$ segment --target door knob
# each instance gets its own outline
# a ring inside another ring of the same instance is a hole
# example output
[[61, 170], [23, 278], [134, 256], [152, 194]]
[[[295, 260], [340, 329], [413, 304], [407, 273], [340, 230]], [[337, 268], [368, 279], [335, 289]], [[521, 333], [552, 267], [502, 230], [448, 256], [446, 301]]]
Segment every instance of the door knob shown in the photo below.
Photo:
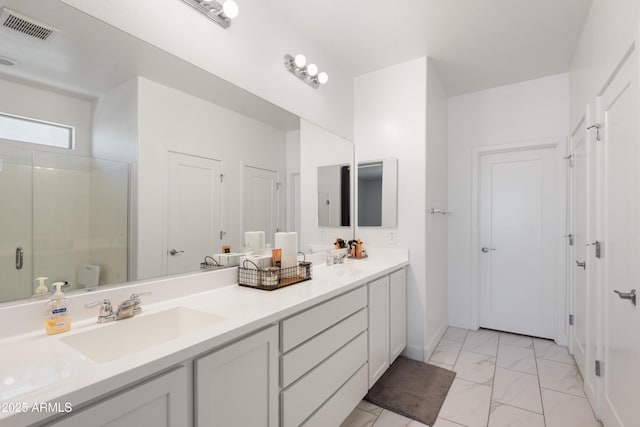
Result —
[[482, 247], [481, 250], [484, 253], [488, 253], [490, 251], [495, 251], [496, 249], [494, 248]]
[[175, 249], [171, 249], [169, 252], [169, 255], [174, 256], [176, 256], [178, 254], [184, 253], [184, 250], [181, 250], [179, 251]]
[[630, 300], [633, 305], [636, 306], [636, 290], [632, 289], [630, 292], [626, 293], [615, 290], [614, 291], [620, 298], [621, 299], [626, 299]]
[[580, 262], [576, 260], [576, 263], [577, 267], [581, 267], [586, 270], [586, 261]]

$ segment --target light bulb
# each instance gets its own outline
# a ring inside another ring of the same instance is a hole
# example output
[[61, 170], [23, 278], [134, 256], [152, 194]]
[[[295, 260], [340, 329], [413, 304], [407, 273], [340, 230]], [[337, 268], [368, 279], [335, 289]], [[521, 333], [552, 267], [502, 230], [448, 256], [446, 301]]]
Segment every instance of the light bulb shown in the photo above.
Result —
[[309, 64], [307, 67], [307, 71], [308, 75], [312, 77], [318, 74], [318, 67], [314, 64]]
[[233, 0], [226, 0], [223, 4], [223, 12], [229, 19], [233, 19], [237, 17], [239, 12], [239, 9], [237, 3]]
[[301, 68], [305, 66], [306, 64], [306, 58], [303, 54], [299, 54], [295, 56], [294, 61], [296, 67]]
[[319, 73], [317, 78], [319, 83], [322, 84], [326, 84], [328, 81], [328, 75], [326, 72], [322, 72], [320, 73]]

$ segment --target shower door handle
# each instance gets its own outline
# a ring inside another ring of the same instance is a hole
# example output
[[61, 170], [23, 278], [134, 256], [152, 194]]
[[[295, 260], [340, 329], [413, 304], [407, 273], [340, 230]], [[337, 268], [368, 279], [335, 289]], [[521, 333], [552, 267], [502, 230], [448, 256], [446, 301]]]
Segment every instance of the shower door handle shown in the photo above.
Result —
[[16, 248], [15, 261], [16, 269], [20, 271], [23, 267], [23, 263], [24, 251], [22, 247], [18, 247]]

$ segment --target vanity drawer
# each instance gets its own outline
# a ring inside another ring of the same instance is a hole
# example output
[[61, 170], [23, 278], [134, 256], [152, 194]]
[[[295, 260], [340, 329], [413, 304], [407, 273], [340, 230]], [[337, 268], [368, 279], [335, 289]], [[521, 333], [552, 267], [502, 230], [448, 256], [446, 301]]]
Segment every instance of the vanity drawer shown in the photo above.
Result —
[[281, 352], [285, 353], [300, 344], [349, 316], [367, 305], [367, 294], [366, 287], [363, 286], [355, 290], [312, 308], [290, 318], [282, 321], [281, 342]]
[[328, 329], [281, 357], [281, 382], [282, 388], [287, 387], [296, 380], [332, 354], [367, 328], [367, 309], [362, 309]]
[[281, 392], [282, 427], [297, 427], [304, 421], [337, 391], [356, 372], [367, 362], [367, 337], [365, 331], [287, 389]]
[[315, 413], [302, 425], [305, 427], [317, 427], [338, 426], [344, 421], [367, 393], [368, 385], [368, 366], [366, 363]]

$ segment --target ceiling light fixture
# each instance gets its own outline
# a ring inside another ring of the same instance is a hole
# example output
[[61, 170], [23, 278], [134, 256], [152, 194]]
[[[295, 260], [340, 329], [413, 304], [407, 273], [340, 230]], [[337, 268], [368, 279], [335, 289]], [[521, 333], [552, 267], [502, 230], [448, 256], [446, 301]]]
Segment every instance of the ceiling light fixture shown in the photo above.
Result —
[[233, 0], [182, 0], [186, 3], [205, 15], [212, 20], [227, 29], [231, 24], [231, 20], [238, 16], [239, 9], [237, 3]]
[[314, 88], [318, 88], [322, 84], [326, 84], [328, 81], [328, 74], [325, 72], [318, 73], [318, 67], [314, 64], [308, 64], [305, 56], [301, 54], [294, 56], [287, 54], [284, 58], [284, 63], [287, 70]]

